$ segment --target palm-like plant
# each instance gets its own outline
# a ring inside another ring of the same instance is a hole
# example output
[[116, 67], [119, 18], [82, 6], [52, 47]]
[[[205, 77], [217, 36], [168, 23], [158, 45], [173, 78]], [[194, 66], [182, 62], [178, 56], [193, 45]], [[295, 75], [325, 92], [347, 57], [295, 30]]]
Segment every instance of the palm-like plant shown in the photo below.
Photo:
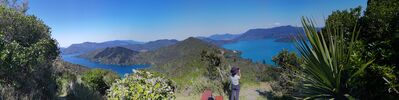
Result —
[[[299, 36], [296, 40], [296, 44], [297, 48], [300, 52], [304, 60], [303, 70], [304, 92], [305, 99], [325, 98], [346, 99], [351, 99], [350, 93], [353, 79], [357, 77], [372, 61], [366, 63], [361, 65], [357, 65], [350, 62], [351, 55], [354, 53], [355, 42], [357, 41], [358, 30], [355, 28], [353, 32], [349, 33], [345, 33], [339, 26], [335, 26], [327, 27], [325, 32], [318, 32], [313, 23], [310, 19], [306, 18], [302, 18], [302, 23], [305, 35], [306, 36]], [[352, 36], [348, 38], [344, 37], [344, 34], [349, 34]]]

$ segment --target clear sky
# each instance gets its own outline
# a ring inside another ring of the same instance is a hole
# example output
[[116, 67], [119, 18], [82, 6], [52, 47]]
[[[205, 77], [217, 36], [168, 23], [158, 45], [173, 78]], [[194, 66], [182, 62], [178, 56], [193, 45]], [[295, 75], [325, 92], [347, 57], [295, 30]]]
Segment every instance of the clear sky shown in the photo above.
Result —
[[88, 41], [95, 42], [99, 42], [111, 40], [133, 40], [145, 42], [160, 39], [176, 39], [181, 40], [191, 36], [208, 36], [214, 34], [226, 33], [239, 34], [253, 28], [267, 28], [284, 25], [289, 25], [300, 26], [300, 17], [305, 16], [310, 17], [316, 20], [318, 26], [323, 26], [324, 20], [334, 10], [351, 8], [359, 6], [366, 7], [366, 0], [30, 0], [28, 13], [37, 16], [52, 28], [52, 37], [58, 40], [61, 47], [66, 47], [74, 43], [79, 43]]

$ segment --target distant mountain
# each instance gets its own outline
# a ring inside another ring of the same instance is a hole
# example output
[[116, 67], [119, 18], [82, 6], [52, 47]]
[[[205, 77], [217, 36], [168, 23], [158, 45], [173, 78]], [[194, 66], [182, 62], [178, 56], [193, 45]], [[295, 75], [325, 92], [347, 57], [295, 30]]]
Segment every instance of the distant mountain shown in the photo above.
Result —
[[112, 41], [108, 41], [99, 43], [93, 42], [86, 42], [77, 44], [73, 44], [70, 46], [66, 48], [60, 50], [64, 54], [66, 54], [83, 53], [97, 49], [109, 47], [121, 46], [125, 45], [142, 44], [142, 42], [139, 42], [131, 40], [116, 40]]
[[95, 50], [78, 56], [80, 57], [88, 59], [92, 61], [99, 62], [105, 64], [112, 64], [127, 65], [132, 61], [133, 61], [134, 56], [138, 54], [140, 52], [135, 51], [122, 47], [116, 46], [118, 47], [108, 47], [104, 49], [101, 49]]
[[230, 34], [226, 33], [224, 34], [218, 34], [212, 35], [208, 37], [204, 37], [202, 36], [198, 37], [194, 37], [196, 38], [209, 43], [219, 46], [222, 46], [220, 45], [231, 43], [236, 41], [233, 40], [241, 35], [239, 34]]
[[214, 40], [231, 40], [236, 38], [240, 36], [240, 34], [230, 34], [227, 33], [223, 34], [217, 34], [209, 36], [208, 38]]
[[139, 61], [135, 63], [140, 63], [159, 64], [163, 64], [167, 62], [169, 62], [176, 59], [179, 59], [190, 56], [194, 56], [199, 55], [202, 49], [217, 48], [216, 46], [196, 38], [191, 37], [175, 44], [165, 47], [163, 47], [153, 51], [141, 53], [135, 58]]
[[302, 32], [302, 28], [288, 25], [289, 26], [282, 26], [270, 28], [261, 29], [263, 28], [254, 29], [250, 29], [247, 31], [243, 33], [239, 34], [227, 34], [229, 33], [223, 34], [218, 34], [212, 35], [208, 37], [195, 37], [202, 40], [219, 46], [222, 45], [236, 42], [246, 40], [268, 39], [277, 39], [274, 41], [279, 42], [290, 42], [293, 40], [291, 36], [299, 35], [297, 34], [301, 32]]
[[138, 44], [142, 44], [146, 42], [140, 42], [132, 40], [112, 40], [114, 41], [109, 41], [103, 42], [103, 44], [112, 45], [125, 45]]
[[159, 48], [164, 47], [175, 44], [176, 43], [180, 41], [173, 39], [162, 39], [160, 40], [152, 41], [142, 44], [137, 44], [125, 45], [121, 46], [135, 51], [141, 51], [141, 52], [154, 50]]
[[273, 39], [277, 39], [286, 38], [290, 39], [289, 38], [292, 34], [293, 36], [298, 35], [299, 32], [302, 32], [302, 28], [300, 27], [296, 27], [288, 25], [289, 26], [281, 26], [272, 28], [264, 29], [251, 29], [247, 31], [241, 35], [239, 37], [235, 38], [235, 41], [247, 40], [264, 39], [270, 38]]
[[195, 37], [198, 39], [202, 40], [202, 41], [210, 43], [217, 46], [223, 46], [221, 45], [237, 42], [234, 40], [214, 40], [209, 38], [203, 37]]

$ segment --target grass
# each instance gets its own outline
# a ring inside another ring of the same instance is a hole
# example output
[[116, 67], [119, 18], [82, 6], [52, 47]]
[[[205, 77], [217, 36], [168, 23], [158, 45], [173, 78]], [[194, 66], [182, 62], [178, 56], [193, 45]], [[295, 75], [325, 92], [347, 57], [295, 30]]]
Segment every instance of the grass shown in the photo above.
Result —
[[[271, 89], [268, 83], [266, 82], [253, 82], [245, 83], [241, 82], [244, 84], [241, 84], [242, 88], [241, 86], [240, 96], [240, 100], [263, 100], [267, 99], [266, 97], [259, 94], [256, 90], [266, 91], [270, 91]], [[176, 96], [176, 100], [199, 100], [201, 96], [201, 93], [194, 94], [188, 95], [183, 94], [185, 93], [177, 93]], [[227, 95], [223, 95], [224, 99], [227, 100], [229, 99]], [[213, 93], [213, 95], [219, 95], [221, 94]]]

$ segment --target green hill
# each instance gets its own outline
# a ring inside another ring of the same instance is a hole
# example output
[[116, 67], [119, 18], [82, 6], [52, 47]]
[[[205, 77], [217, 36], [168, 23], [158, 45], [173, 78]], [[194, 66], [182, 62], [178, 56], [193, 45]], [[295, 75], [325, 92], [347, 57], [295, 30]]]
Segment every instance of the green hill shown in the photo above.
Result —
[[89, 69], [88, 67], [87, 69], [87, 67], [76, 64], [71, 64], [73, 63], [66, 62], [59, 58], [58, 57], [55, 61], [54, 59], [53, 67], [54, 65], [53, 70], [56, 74], [66, 73], [70, 73], [74, 75], [78, 75], [85, 71]]
[[139, 54], [139, 52], [135, 51], [122, 47], [107, 47], [109, 48], [95, 50], [78, 56], [80, 57], [88, 59], [92, 61], [98, 62], [106, 64], [114, 64], [127, 65], [131, 64], [132, 63], [130, 62], [135, 60], [133, 59], [135, 55]]
[[[165, 47], [160, 48], [152, 51], [145, 52], [141, 52], [137, 54], [128, 49], [120, 47], [114, 48], [109, 48], [102, 50], [93, 51], [93, 52], [82, 55], [81, 56], [97, 61], [113, 61], [110, 63], [119, 64], [151, 64], [152, 66], [146, 70], [163, 74], [167, 77], [175, 81], [177, 85], [178, 92], [191, 94], [192, 93], [197, 93], [201, 92], [204, 88], [214, 88], [219, 89], [222, 87], [213, 87], [214, 83], [204, 83], [204, 81], [217, 80], [210, 78], [214, 76], [209, 76], [210, 70], [209, 60], [204, 59], [204, 54], [210, 53], [216, 55], [220, 62], [219, 66], [222, 68], [221, 73], [226, 76], [230, 75], [228, 70], [229, 70], [231, 66], [236, 66], [243, 70], [242, 71], [243, 76], [242, 81], [245, 83], [253, 83], [262, 80], [262, 77], [265, 71], [269, 68], [268, 65], [258, 63], [254, 63], [247, 59], [240, 58], [240, 53], [225, 49], [202, 40], [195, 38], [191, 37], [172, 45]], [[122, 61], [117, 61], [122, 59], [121, 58], [125, 59]], [[217, 76], [218, 74], [214, 75]]]
[[[178, 59], [186, 58], [195, 57], [199, 56], [200, 52], [205, 49], [216, 48], [218, 47], [198, 39], [190, 37], [190, 38], [187, 39], [177, 43], [176, 44], [161, 48], [158, 49], [153, 51], [140, 53], [134, 58], [139, 59], [134, 63], [146, 63], [154, 65], [160, 65], [168, 63]], [[190, 60], [188, 59], [187, 59], [185, 60]]]
[[[211, 84], [205, 84], [201, 82], [210, 79], [205, 75], [209, 72], [207, 71], [208, 63], [203, 58], [203, 52], [210, 52], [219, 50], [224, 53], [221, 56], [221, 64], [219, 65], [229, 68], [229, 66], [236, 66], [242, 69], [243, 79], [242, 77], [243, 82], [251, 82], [260, 81], [263, 73], [268, 68], [268, 65], [254, 63], [249, 60], [241, 58], [239, 53], [224, 49], [199, 39], [191, 37], [178, 43], [170, 46], [161, 48], [154, 51], [143, 53], [138, 54], [135, 59], [139, 59], [137, 63], [149, 63], [154, 65], [147, 70], [158, 72], [164, 74], [168, 77], [172, 79], [177, 83], [179, 92], [189, 93], [197, 93], [201, 91], [201, 89], [212, 87]], [[230, 73], [225, 71], [224, 73]]]

